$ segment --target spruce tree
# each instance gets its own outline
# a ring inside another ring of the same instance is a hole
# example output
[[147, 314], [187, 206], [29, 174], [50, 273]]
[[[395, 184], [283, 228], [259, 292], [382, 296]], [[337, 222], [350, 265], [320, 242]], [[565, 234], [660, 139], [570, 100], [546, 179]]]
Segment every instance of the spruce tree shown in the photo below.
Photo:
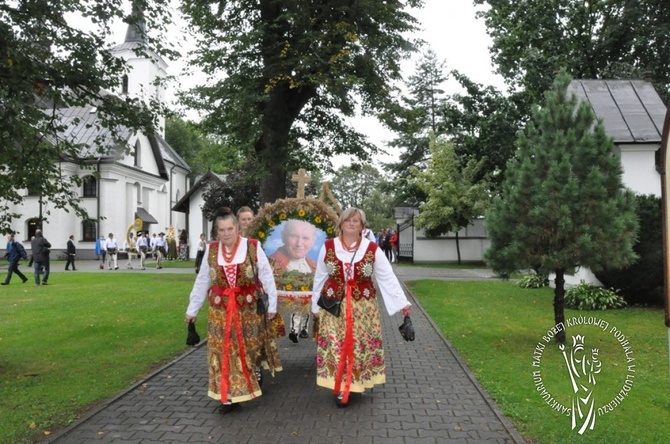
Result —
[[[638, 225], [633, 193], [622, 185], [622, 167], [619, 158], [613, 153], [614, 143], [606, 134], [602, 122], [597, 120], [588, 103], [578, 101], [574, 95], [568, 96], [566, 90], [572, 78], [561, 72], [545, 96], [545, 104], [533, 110], [532, 118], [524, 132], [519, 135], [516, 155], [508, 164], [506, 177], [501, 195], [495, 199], [486, 217], [486, 224], [491, 242], [486, 258], [495, 271], [503, 273], [529, 268], [555, 273], [554, 313], [556, 325], [564, 321], [564, 275], [582, 266], [597, 270], [605, 267], [623, 267], [637, 259], [633, 249]], [[565, 330], [555, 336], [559, 343], [565, 342]]]

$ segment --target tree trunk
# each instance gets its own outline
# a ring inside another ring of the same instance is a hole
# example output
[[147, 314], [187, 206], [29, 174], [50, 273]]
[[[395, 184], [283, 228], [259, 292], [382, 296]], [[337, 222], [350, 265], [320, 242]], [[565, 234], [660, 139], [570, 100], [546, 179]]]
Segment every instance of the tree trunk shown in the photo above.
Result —
[[275, 202], [278, 199], [282, 199], [286, 197], [286, 176], [287, 172], [284, 170], [284, 166], [278, 164], [270, 167], [269, 170], [269, 174], [261, 178], [259, 186], [260, 186], [259, 193], [260, 204], [271, 203]]
[[[565, 327], [565, 316], [564, 312], [565, 306], [565, 281], [564, 277], [565, 269], [555, 270], [556, 279], [555, 277], [554, 306], [555, 326], [560, 324]], [[565, 328], [561, 330], [556, 332], [556, 341], [561, 344], [565, 343], [566, 335]]]
[[461, 265], [461, 255], [460, 251], [459, 236], [457, 231], [455, 234], [456, 243], [457, 253], [458, 264]]

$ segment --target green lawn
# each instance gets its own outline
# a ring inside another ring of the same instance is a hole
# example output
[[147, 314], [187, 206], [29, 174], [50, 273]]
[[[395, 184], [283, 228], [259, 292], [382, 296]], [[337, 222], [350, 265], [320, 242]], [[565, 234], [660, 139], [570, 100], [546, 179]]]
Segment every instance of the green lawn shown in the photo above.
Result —
[[[89, 273], [59, 273], [58, 280], [47, 286], [36, 286], [14, 278], [11, 284], [0, 289], [0, 443], [25, 443], [38, 441], [47, 433], [75, 420], [84, 409], [112, 397], [151, 371], [185, 351], [186, 328], [183, 319], [195, 274], [146, 274], [116, 273], [112, 276]], [[206, 316], [199, 316], [198, 331], [205, 331]]]
[[[534, 443], [655, 443], [670, 442], [670, 394], [667, 333], [662, 309], [634, 308], [623, 310], [588, 312], [566, 310], [566, 318], [582, 316], [610, 323], [605, 330], [578, 320], [576, 325], [566, 329], [570, 344], [572, 335], [583, 334], [587, 350], [597, 346], [602, 366], [594, 387], [596, 405], [601, 407], [616, 397], [623, 387], [628, 374], [633, 384], [628, 396], [610, 412], [596, 418], [595, 427], [581, 435], [571, 429], [570, 416], [551, 409], [536, 389], [533, 372], [540, 370], [543, 385], [560, 406], [571, 406], [572, 388], [563, 356], [554, 341], [548, 344], [542, 339], [553, 325], [553, 289], [530, 290], [518, 288], [512, 282], [465, 282], [419, 281], [410, 284], [410, 288], [439, 327], [465, 360], [478, 379], [524, 436]], [[625, 334], [630, 346], [628, 358], [635, 358], [629, 363], [613, 327]], [[546, 346], [539, 354], [538, 367], [533, 365], [534, 352], [539, 342]]]

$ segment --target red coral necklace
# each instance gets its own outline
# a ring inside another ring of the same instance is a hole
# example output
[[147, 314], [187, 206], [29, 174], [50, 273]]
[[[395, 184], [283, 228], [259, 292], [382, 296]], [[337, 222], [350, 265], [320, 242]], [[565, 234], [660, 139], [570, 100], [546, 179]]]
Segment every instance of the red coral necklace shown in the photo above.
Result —
[[222, 250], [224, 261], [227, 263], [231, 263], [235, 256], [239, 245], [241, 240], [240, 236], [238, 236], [236, 241], [230, 253], [227, 252], [226, 246], [222, 244], [223, 248], [223, 252]]
[[345, 243], [343, 236], [340, 236], [340, 239], [343, 249], [348, 252], [355, 252], [358, 248], [361, 241], [361, 236], [358, 236], [357, 240], [352, 244], [350, 246]]

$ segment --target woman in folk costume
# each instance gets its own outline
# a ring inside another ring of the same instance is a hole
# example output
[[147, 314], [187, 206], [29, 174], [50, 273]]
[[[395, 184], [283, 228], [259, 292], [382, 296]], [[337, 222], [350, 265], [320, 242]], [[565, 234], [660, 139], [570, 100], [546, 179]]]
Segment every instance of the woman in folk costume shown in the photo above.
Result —
[[209, 386], [208, 394], [212, 399], [221, 400], [220, 413], [228, 413], [241, 402], [250, 400], [261, 395], [262, 367], [274, 372], [282, 370], [276, 344], [266, 333], [267, 323], [264, 314], [258, 315], [257, 299], [261, 295], [257, 285], [260, 281], [268, 296], [267, 318], [274, 319], [277, 311], [277, 296], [272, 271], [266, 256], [257, 240], [244, 238], [239, 235], [239, 226], [236, 217], [226, 208], [221, 211], [215, 222], [218, 240], [211, 242], [206, 248], [203, 261], [190, 296], [190, 301], [185, 318], [187, 323], [195, 322], [196, 317], [206, 298], [209, 302], [207, 342], [208, 352]]
[[[411, 307], [384, 253], [377, 244], [360, 235], [366, 223], [365, 212], [356, 208], [349, 208], [341, 214], [338, 221], [339, 237], [327, 240], [320, 252], [315, 273], [312, 302], [312, 312], [319, 317], [317, 338], [317, 385], [334, 390], [338, 407], [347, 407], [350, 392], [362, 393], [366, 389], [386, 382], [386, 375], [380, 316], [373, 276], [377, 280], [389, 316], [401, 311], [408, 315]], [[321, 293], [330, 297], [334, 296], [341, 301], [339, 317], [327, 311], [320, 309], [317, 303]]]

